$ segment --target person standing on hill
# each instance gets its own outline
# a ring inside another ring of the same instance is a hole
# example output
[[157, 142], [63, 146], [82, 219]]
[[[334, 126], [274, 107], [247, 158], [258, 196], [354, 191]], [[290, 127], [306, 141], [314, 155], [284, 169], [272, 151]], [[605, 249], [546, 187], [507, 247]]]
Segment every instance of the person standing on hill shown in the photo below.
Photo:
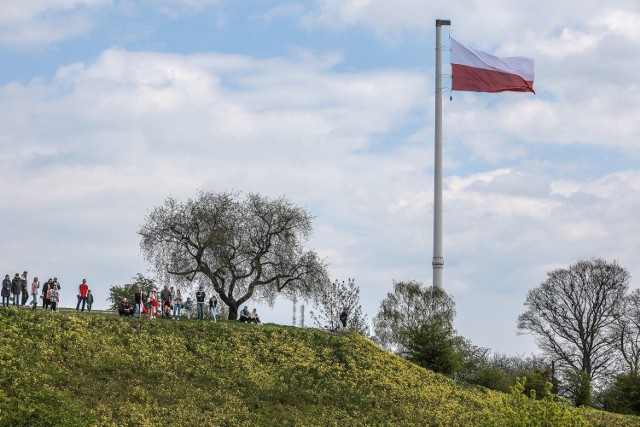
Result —
[[217, 297], [214, 295], [210, 298], [209, 302], [211, 321], [216, 323], [217, 319], [217, 306], [218, 302]]
[[163, 317], [169, 318], [171, 313], [171, 301], [172, 297], [171, 295], [171, 291], [168, 284], [165, 284], [163, 289], [160, 294], [162, 314]]
[[187, 319], [189, 320], [191, 319], [192, 301], [190, 297], [187, 297], [187, 298], [184, 304], [184, 309], [186, 313]]
[[182, 303], [183, 303], [180, 289], [177, 289], [175, 295], [173, 299], [173, 318], [175, 319], [179, 319], [181, 315]]
[[49, 301], [48, 299], [49, 294], [49, 290], [52, 284], [53, 283], [51, 278], [49, 278], [47, 282], [43, 285], [42, 292], [43, 305], [43, 309], [47, 309], [49, 305]]
[[142, 288], [138, 288], [134, 296], [135, 314], [138, 318], [144, 311], [144, 296], [142, 290]]
[[157, 298], [157, 290], [154, 288], [149, 294], [149, 315], [151, 319], [153, 319], [157, 318], [158, 309]]
[[34, 277], [33, 281], [31, 285], [31, 290], [32, 300], [30, 304], [31, 306], [37, 305], [37, 296], [39, 292], [40, 284], [38, 277]]
[[49, 297], [51, 309], [52, 312], [58, 312], [59, 292], [57, 285], [55, 284], [54, 284], [50, 287], [49, 292]]
[[206, 295], [203, 288], [202, 285], [196, 293], [197, 313], [197, 315], [199, 320], [203, 320], [204, 318], [204, 307]]
[[28, 272], [24, 271], [21, 277], [21, 288], [22, 296], [21, 305], [24, 306], [28, 300], [29, 293], [28, 288]]
[[15, 273], [15, 275], [12, 281], [11, 291], [13, 298], [13, 305], [18, 307], [20, 299], [20, 295], [22, 284], [19, 273]]
[[3, 307], [8, 307], [9, 305], [9, 301], [11, 293], [11, 289], [12, 283], [8, 274], [6, 274], [4, 279], [2, 283], [2, 289], [1, 293], [2, 297], [2, 303]]
[[80, 310], [80, 304], [82, 301], [82, 307], [81, 311], [84, 311], [87, 300], [87, 296], [89, 288], [88, 284], [86, 283], [86, 279], [82, 279], [82, 283], [79, 286], [79, 291], [77, 304], [76, 309], [76, 311]]
[[348, 314], [347, 309], [345, 306], [339, 316], [340, 321], [342, 324], [342, 331], [346, 331], [347, 329], [347, 322]]
[[87, 292], [87, 308], [88, 312], [91, 312], [93, 301], [94, 303], [94, 299], [93, 294], [92, 294], [90, 289], [88, 289]]

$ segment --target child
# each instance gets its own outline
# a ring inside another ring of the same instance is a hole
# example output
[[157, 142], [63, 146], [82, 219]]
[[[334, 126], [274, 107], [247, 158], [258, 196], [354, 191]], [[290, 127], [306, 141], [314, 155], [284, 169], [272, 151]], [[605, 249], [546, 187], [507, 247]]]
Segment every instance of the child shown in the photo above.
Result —
[[215, 295], [211, 297], [209, 301], [210, 311], [211, 321], [216, 323], [217, 319], [217, 305], [218, 301]]
[[56, 285], [52, 285], [49, 291], [49, 295], [51, 310], [53, 312], [58, 312], [59, 293], [58, 289]]
[[88, 290], [87, 293], [87, 306], [88, 312], [91, 312], [92, 305], [94, 300], [93, 293], [92, 295], [91, 290]]
[[150, 318], [153, 319], [157, 318], [158, 309], [157, 302], [157, 291], [158, 290], [154, 289], [149, 293], [150, 311], [149, 309]]

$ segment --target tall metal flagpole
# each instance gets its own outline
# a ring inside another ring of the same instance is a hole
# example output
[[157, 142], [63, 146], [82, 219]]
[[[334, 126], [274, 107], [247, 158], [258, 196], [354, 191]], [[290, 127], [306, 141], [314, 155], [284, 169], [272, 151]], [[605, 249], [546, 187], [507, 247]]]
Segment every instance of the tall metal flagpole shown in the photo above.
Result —
[[451, 20], [436, 20], [436, 57], [435, 84], [436, 88], [435, 93], [435, 148], [434, 171], [434, 215], [433, 258], [432, 262], [433, 270], [433, 286], [443, 289], [443, 274], [444, 262], [442, 246], [443, 223], [442, 216], [442, 137], [442, 64], [441, 53], [442, 49], [441, 36], [441, 27], [451, 25]]

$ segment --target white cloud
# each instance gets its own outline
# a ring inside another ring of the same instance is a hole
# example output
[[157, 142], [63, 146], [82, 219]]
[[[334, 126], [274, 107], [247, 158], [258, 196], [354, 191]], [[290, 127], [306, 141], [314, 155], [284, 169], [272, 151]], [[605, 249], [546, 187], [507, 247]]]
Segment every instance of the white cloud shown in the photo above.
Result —
[[95, 25], [95, 17], [92, 12], [111, 4], [111, 0], [62, 0], [17, 2], [9, 0], [0, 1], [0, 8], [2, 12], [0, 16], [0, 44], [15, 46], [47, 45], [86, 33]]

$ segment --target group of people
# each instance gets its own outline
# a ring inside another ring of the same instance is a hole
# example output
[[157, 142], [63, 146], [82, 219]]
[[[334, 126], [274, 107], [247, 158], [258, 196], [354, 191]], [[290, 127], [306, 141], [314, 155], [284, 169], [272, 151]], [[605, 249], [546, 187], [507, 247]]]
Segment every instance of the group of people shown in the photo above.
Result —
[[[43, 284], [41, 290], [41, 284], [38, 277], [34, 277], [29, 289], [28, 283], [28, 271], [23, 271], [22, 276], [17, 272], [12, 280], [7, 273], [3, 281], [1, 294], [3, 307], [7, 307], [11, 304], [15, 306], [26, 306], [29, 296], [29, 290], [32, 298], [28, 305], [35, 310], [38, 305], [38, 294], [42, 300], [42, 308], [57, 312], [59, 308], [61, 285], [57, 277], [50, 278]], [[80, 305], [82, 302], [82, 312], [86, 308], [90, 311], [94, 300], [85, 278], [79, 286], [78, 303], [75, 310], [80, 310]]]
[[242, 322], [261, 324], [260, 318], [257, 312], [257, 309], [254, 308], [252, 312], [249, 312], [248, 307], [244, 306], [245, 307], [241, 310], [239, 320]]
[[[147, 315], [153, 319], [159, 316], [176, 320], [180, 319], [183, 309], [188, 320], [192, 317], [192, 309], [195, 305], [197, 320], [204, 320], [205, 316], [206, 294], [203, 287], [199, 288], [195, 295], [195, 300], [192, 300], [190, 296], [184, 299], [180, 290], [165, 284], [163, 288], [158, 294], [157, 289], [153, 289], [145, 296], [139, 287], [132, 298], [133, 304], [130, 303], [128, 298], [123, 298], [119, 304], [118, 311], [121, 316], [129, 317]], [[208, 309], [211, 322], [217, 322], [218, 310], [218, 300], [215, 294], [208, 299]], [[250, 314], [246, 305], [240, 314], [240, 320], [259, 324], [261, 323], [256, 309]], [[244, 318], [242, 313], [247, 314]], [[245, 320], [245, 317], [250, 320]]]

